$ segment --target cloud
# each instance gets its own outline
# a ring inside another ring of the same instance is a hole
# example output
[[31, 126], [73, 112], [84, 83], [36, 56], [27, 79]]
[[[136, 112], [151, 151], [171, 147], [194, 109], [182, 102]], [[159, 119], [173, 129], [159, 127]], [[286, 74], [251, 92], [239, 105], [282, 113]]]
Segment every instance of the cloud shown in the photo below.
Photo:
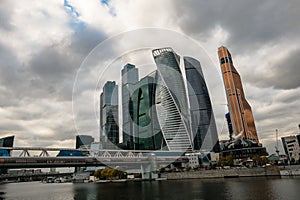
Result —
[[72, 92], [73, 84], [76, 72], [82, 61], [89, 52], [97, 44], [96, 40], [103, 40], [104, 36], [94, 31], [88, 26], [81, 27], [77, 25], [78, 21], [69, 21], [73, 19], [68, 14], [60, 1], [52, 1], [46, 6], [38, 1], [23, 2], [15, 1], [1, 1], [0, 6], [0, 10], [7, 10], [10, 12], [1, 12], [1, 19], [5, 19], [5, 25], [0, 19], [0, 80], [1, 84], [0, 91], [0, 107], [2, 111], [0, 126], [1, 128], [1, 134], [16, 134], [16, 145], [31, 146], [48, 146], [54, 143], [58, 140], [68, 140], [73, 139], [76, 132], [74, 126], [72, 116]]
[[6, 9], [11, 7], [11, 1], [7, 0], [2, 0], [0, 3], [0, 29], [4, 29], [8, 30], [12, 29], [12, 25], [8, 22], [10, 22], [10, 20], [12, 14], [10, 9]]
[[197, 36], [200, 35], [202, 39], [210, 36], [214, 28], [218, 25], [229, 33], [228, 41], [222, 41], [232, 48], [231, 49], [236, 50], [240, 53], [254, 51], [255, 49], [263, 47], [264, 45], [277, 43], [279, 41], [283, 38], [298, 38], [298, 34], [300, 29], [298, 21], [300, 17], [299, 9], [300, 3], [296, 0], [291, 0], [283, 2], [279, 0], [269, 0], [262, 2], [258, 0], [250, 1], [243, 1], [235, 0], [231, 1], [217, 0], [207, 2], [205, 1], [175, 1], [175, 7], [177, 15], [178, 24], [185, 33]]
[[[44, 2], [37, 0], [1, 0], [0, 5], [0, 121], [1, 135], [15, 133], [17, 146], [57, 146], [62, 145], [73, 147], [75, 130], [72, 112], [72, 89], [78, 68], [96, 45], [123, 32], [149, 27], [182, 32], [197, 41], [210, 57], [213, 64], [206, 65], [203, 59], [199, 61], [207, 68], [217, 67], [220, 74], [207, 73], [206, 81], [216, 84], [222, 82], [217, 55], [217, 46], [226, 45], [232, 53], [234, 63], [242, 78], [246, 95], [252, 107], [261, 140], [264, 144], [271, 147], [274, 141], [273, 136], [274, 128], [278, 128], [282, 135], [292, 134], [297, 126], [300, 115], [298, 111], [300, 89], [299, 84], [299, 38], [300, 2], [296, 0], [241, 1], [237, 0], [227, 1], [222, 0], [204, 1], [173, 1], [169, 0], [161, 1], [119, 0], [101, 1], [97, 0], [81, 1], [70, 0], [66, 1], [56, 0]], [[97, 82], [99, 71], [109, 64], [107, 60], [113, 55], [117, 55], [127, 46], [133, 47], [137, 44], [146, 44], [149, 37], [158, 38], [158, 45], [163, 43], [159, 39], [166, 41], [167, 39], [155, 34], [145, 36], [128, 38], [109, 47], [102, 49], [101, 54], [95, 53], [93, 58], [86, 63], [86, 68], [81, 72], [85, 75], [75, 89], [81, 112], [79, 125], [85, 133], [94, 121], [94, 109], [86, 110], [85, 105], [92, 103], [84, 96], [96, 97], [95, 88], [102, 88]], [[141, 58], [123, 55], [124, 60], [143, 62]], [[224, 115], [220, 112], [216, 115], [218, 123], [224, 121]], [[186, 46], [179, 39], [176, 44]], [[213, 90], [209, 93], [222, 93], [217, 90]], [[97, 136], [98, 132], [92, 132], [93, 136]], [[216, 105], [223, 102], [212, 102]], [[115, 73], [106, 73], [112, 76]], [[179, 47], [177, 51], [181, 54]]]
[[277, 62], [273, 62], [272, 65], [271, 69], [271, 73], [267, 79], [262, 78], [263, 82], [263, 86], [272, 86], [277, 89], [294, 89], [299, 87], [300, 85], [300, 80], [299, 76], [300, 72], [300, 48], [289, 53], [286, 57], [282, 59]]

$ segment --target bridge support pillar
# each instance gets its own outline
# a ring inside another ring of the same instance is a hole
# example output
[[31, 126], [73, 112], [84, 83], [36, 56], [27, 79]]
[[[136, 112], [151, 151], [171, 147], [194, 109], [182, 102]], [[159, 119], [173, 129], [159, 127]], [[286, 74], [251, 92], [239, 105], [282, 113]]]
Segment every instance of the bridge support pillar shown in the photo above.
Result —
[[149, 154], [148, 157], [149, 163], [144, 165], [141, 165], [142, 179], [145, 180], [149, 180], [158, 178], [157, 168], [156, 155], [154, 154]]

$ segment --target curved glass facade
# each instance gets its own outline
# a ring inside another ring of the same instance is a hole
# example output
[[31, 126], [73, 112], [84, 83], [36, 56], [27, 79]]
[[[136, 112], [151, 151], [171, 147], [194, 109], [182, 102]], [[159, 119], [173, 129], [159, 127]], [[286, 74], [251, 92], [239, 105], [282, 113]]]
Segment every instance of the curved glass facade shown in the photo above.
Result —
[[132, 95], [132, 114], [131, 118], [133, 119], [133, 127], [134, 135], [133, 139], [134, 143], [134, 149], [150, 150], [154, 150], [161, 149], [165, 146], [159, 124], [158, 125], [157, 112], [155, 106], [155, 101], [156, 81], [157, 71], [154, 72], [143, 78], [136, 84], [136, 87]]
[[184, 63], [186, 75], [187, 84], [189, 101], [190, 105], [191, 123], [191, 127], [193, 138], [194, 150], [198, 150], [202, 149], [206, 151], [212, 150], [218, 142], [218, 138], [216, 126], [213, 112], [210, 98], [201, 67], [200, 62], [193, 58], [189, 57], [184, 57]]
[[[187, 57], [183, 57], [185, 69], [182, 69], [180, 62], [180, 56], [175, 53], [172, 48], [161, 48], [152, 50], [152, 54], [157, 70], [139, 79], [139, 69], [134, 65], [129, 63], [124, 66], [121, 72], [122, 95], [121, 96], [122, 124], [123, 142], [118, 144], [121, 149], [146, 150], [167, 150], [181, 152], [192, 150], [198, 150], [211, 151], [218, 147], [218, 139], [214, 116], [210, 99], [200, 64], [197, 60]], [[101, 109], [107, 107], [105, 89], [100, 98]], [[100, 110], [100, 119], [105, 119], [106, 114], [105, 109]], [[100, 124], [103, 128], [106, 122], [100, 120]]]
[[233, 137], [235, 139], [249, 139], [254, 141], [258, 143], [259, 142], [255, 125], [254, 120], [253, 114], [250, 106], [245, 97], [240, 75], [239, 74], [233, 64], [231, 55], [227, 48], [222, 46], [223, 47], [218, 48], [218, 52], [220, 64], [223, 76], [224, 85], [225, 87], [228, 104], [229, 109], [230, 117], [232, 124], [234, 134]]
[[192, 145], [190, 135], [190, 126], [188, 116], [189, 111], [188, 108], [187, 97], [184, 83], [182, 75], [180, 68], [180, 59], [178, 55], [170, 48], [163, 48], [161, 49], [154, 49], [152, 52], [155, 62], [157, 66], [158, 73], [156, 94], [155, 96], [156, 100], [156, 104], [158, 116], [158, 120], [162, 130], [163, 135], [169, 150], [173, 150], [182, 151], [193, 148]]

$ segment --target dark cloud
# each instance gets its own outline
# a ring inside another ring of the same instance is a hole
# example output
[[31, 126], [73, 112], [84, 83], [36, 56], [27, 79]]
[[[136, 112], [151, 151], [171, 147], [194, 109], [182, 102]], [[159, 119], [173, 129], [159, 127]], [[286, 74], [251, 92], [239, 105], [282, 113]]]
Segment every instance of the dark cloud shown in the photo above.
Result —
[[[0, 109], [9, 114], [5, 119], [0, 122], [1, 133], [11, 133], [16, 135], [17, 145], [46, 146], [54, 145], [57, 140], [57, 146], [64, 141], [69, 141], [75, 138], [76, 131], [72, 116], [72, 92], [75, 79], [76, 73], [84, 59], [95, 46], [105, 38], [100, 32], [86, 26], [75, 29], [69, 38], [65, 38], [58, 43], [51, 43], [33, 54], [28, 62], [24, 63], [19, 62], [17, 54], [12, 48], [0, 43]], [[42, 129], [48, 130], [48, 134], [43, 131], [35, 130], [40, 128], [42, 123]], [[56, 121], [60, 118], [60, 122]]]
[[[34, 39], [35, 31], [46, 24], [35, 19], [35, 15], [26, 21], [33, 24], [32, 32], [20, 26], [27, 26], [19, 19], [24, 19], [23, 15], [19, 15], [14, 9], [18, 2], [9, 0], [0, 0], [0, 110], [3, 114], [0, 121], [1, 133], [16, 133], [16, 145], [35, 146], [57, 146], [70, 143], [74, 137], [76, 132], [72, 117], [72, 90], [78, 68], [94, 47], [109, 37], [92, 25], [91, 21], [84, 16], [78, 17], [81, 13], [75, 16], [69, 16], [69, 24], [55, 24], [49, 25], [49, 31], [64, 33], [55, 36], [51, 34], [37, 40], [49, 39], [57, 42], [45, 41], [39, 45]], [[173, 7], [164, 10], [162, 22], [158, 26], [164, 27], [163, 21], [173, 21], [175, 31], [180, 29], [188, 35], [200, 40], [211, 39], [214, 30], [218, 27], [228, 33], [228, 40], [219, 42], [229, 47], [235, 58], [250, 57], [256, 55], [257, 51], [262, 50], [267, 46], [279, 46], [286, 42], [285, 47], [289, 44], [299, 42], [300, 0], [288, 0], [284, 1], [274, 0], [259, 1], [221, 0], [203, 1], [187, 0], [185, 1], [174, 1]], [[270, 62], [268, 66], [269, 71], [263, 70], [258, 66], [251, 74], [252, 66], [248, 63], [241, 63], [250, 67], [237, 69], [251, 90], [244, 90], [250, 101], [259, 130], [292, 127], [295, 120], [299, 118], [299, 91], [300, 81], [299, 76], [300, 50], [295, 50], [283, 59], [278, 61], [274, 52], [274, 62]], [[75, 105], [75, 122], [81, 134], [89, 134], [90, 127], [95, 120], [94, 109], [87, 109], [86, 105], [93, 104], [85, 95], [93, 97], [95, 84], [98, 77], [97, 71], [105, 59], [118, 52], [113, 42], [102, 45], [103, 49], [98, 51], [91, 55], [81, 73], [80, 80], [75, 89], [79, 101]], [[116, 30], [123, 31], [117, 27], [122, 27], [126, 30], [136, 26], [131, 24], [129, 18], [125, 27], [121, 24], [111, 24]], [[20, 60], [20, 50], [31, 56], [28, 60]], [[271, 138], [271, 134], [265, 134], [262, 130], [260, 137], [266, 141]], [[17, 39], [8, 42], [1, 40], [10, 34]], [[153, 18], [145, 17], [143, 26], [147, 26], [147, 20], [153, 22]], [[24, 43], [18, 39], [24, 35]], [[148, 38], [132, 38], [143, 41]], [[48, 8], [49, 12], [48, 19], [53, 15]], [[127, 39], [124, 45], [131, 45]], [[80, 19], [89, 20], [81, 23]], [[223, 121], [223, 116], [216, 120]], [[131, 9], [127, 13], [134, 13]], [[99, 134], [93, 131], [94, 136]]]
[[63, 80], [73, 73], [76, 68], [79, 68], [75, 64], [73, 57], [68, 57], [67, 53], [63, 52], [60, 52], [60, 50], [52, 47], [50, 47], [43, 50], [37, 54], [33, 56], [33, 58], [29, 64], [29, 66], [28, 66], [33, 74], [34, 78], [36, 75], [37, 77], [42, 79], [45, 83], [52, 84], [57, 83], [57, 81], [61, 82]]
[[229, 1], [220, 0], [206, 1], [196, 1], [191, 0], [187, 1], [176, 1], [175, 6], [178, 16], [177, 20], [182, 30], [188, 34], [199, 35], [204, 39], [210, 37], [211, 32], [217, 25], [229, 33], [229, 37], [228, 41], [220, 41], [228, 44], [233, 49], [240, 53], [246, 51], [253, 51], [261, 47], [266, 44], [276, 44], [280, 39], [285, 38], [298, 37], [300, 30], [299, 22], [300, 16], [300, 2], [297, 0], [282, 1], [278, 0], [270, 0], [262, 1], [258, 0], [248, 1], [233, 0]]
[[100, 32], [94, 28], [84, 24], [83, 24], [77, 28], [71, 38], [72, 43], [70, 48], [74, 50], [73, 51], [80, 55], [83, 55], [81, 56], [86, 57], [92, 50], [94, 48], [105, 39], [108, 37], [102, 32]]
[[272, 67], [272, 73], [271, 78], [269, 78], [268, 82], [264, 83], [267, 85], [273, 85], [275, 88], [280, 89], [291, 89], [296, 88], [300, 86], [300, 76], [299, 78], [300, 72], [300, 49], [299, 49], [292, 52], [284, 59], [277, 63], [274, 63]]
[[[276, 89], [283, 89], [287, 90], [290, 89], [294, 89], [300, 87], [300, 80], [299, 76], [300, 72], [300, 49], [298, 49], [291, 52], [284, 58], [277, 61], [275, 57], [274, 62], [269, 63], [271, 64], [270, 68], [269, 73], [261, 73], [258, 71], [255, 72], [255, 74], [251, 74], [251, 76], [245, 76], [246, 80], [259, 87], [265, 88], [269, 87], [273, 87]], [[297, 91], [294, 91], [294, 94], [297, 94]]]

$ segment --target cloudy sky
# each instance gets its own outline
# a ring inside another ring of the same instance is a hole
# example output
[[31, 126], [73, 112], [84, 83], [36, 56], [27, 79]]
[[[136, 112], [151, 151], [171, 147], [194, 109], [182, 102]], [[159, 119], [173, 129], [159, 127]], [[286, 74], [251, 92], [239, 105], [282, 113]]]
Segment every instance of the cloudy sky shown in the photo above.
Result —
[[[205, 51], [199, 51], [199, 57], [204, 56], [209, 57], [212, 68], [219, 72], [217, 48], [224, 44], [231, 52], [235, 66], [241, 75], [247, 99], [252, 106], [260, 140], [272, 154], [275, 144], [275, 129], [278, 129], [281, 136], [299, 133], [298, 126], [300, 122], [300, 46], [300, 2], [296, 0], [267, 0], [263, 1], [217, 0], [208, 1], [196, 0], [155, 0], [149, 1], [143, 0], [53, 0], [43, 1], [37, 0], [0, 0], [0, 136], [15, 135], [15, 146], [74, 147], [75, 134], [90, 134], [98, 138], [98, 130], [89, 128], [97, 121], [97, 114], [92, 112], [97, 103], [98, 90], [104, 71], [108, 75], [115, 73], [107, 67], [113, 58], [115, 64], [120, 61], [140, 63], [138, 56], [128, 56], [124, 52], [136, 49], [157, 46], [160, 40], [162, 45], [168, 44], [169, 38], [174, 38], [170, 44], [179, 45], [187, 49], [191, 46], [184, 42], [186, 38], [198, 44]], [[216, 83], [222, 83], [220, 74], [205, 78]], [[217, 110], [217, 121], [224, 122], [222, 116], [227, 108]], [[124, 35], [128, 38], [115, 44], [113, 39]], [[227, 134], [220, 130], [220, 138], [226, 138]], [[211, 95], [218, 94], [216, 90], [210, 89]], [[187, 53], [177, 47], [178, 53]], [[91, 107], [91, 111], [83, 112], [87, 107]], [[158, 40], [149, 45], [146, 41]], [[162, 32], [150, 32], [156, 29]], [[85, 95], [94, 98], [88, 100]], [[146, 30], [142, 35], [139, 30]], [[174, 37], [164, 37], [172, 34]], [[178, 41], [176, 37], [182, 37]]]

